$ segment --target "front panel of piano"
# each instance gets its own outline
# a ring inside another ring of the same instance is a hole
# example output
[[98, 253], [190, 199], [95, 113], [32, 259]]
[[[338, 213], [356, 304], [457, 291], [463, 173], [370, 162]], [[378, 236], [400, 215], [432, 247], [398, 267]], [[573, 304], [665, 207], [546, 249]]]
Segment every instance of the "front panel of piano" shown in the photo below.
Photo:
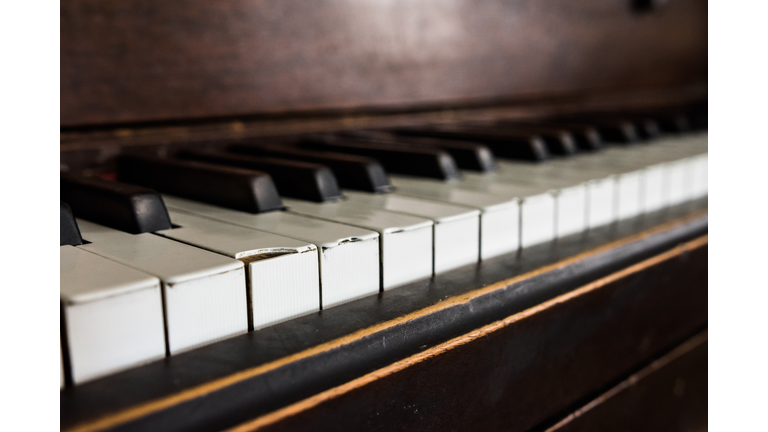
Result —
[[[707, 250], [706, 161], [683, 152], [686, 168], [678, 171], [675, 158], [661, 159], [669, 174], [695, 177], [703, 166], [703, 189], [643, 211], [623, 207], [605, 223], [596, 219], [597, 206], [572, 228], [555, 224], [550, 237], [525, 243], [532, 216], [519, 223], [520, 249], [492, 252], [474, 244], [481, 261], [401, 284], [368, 286], [339, 283], [341, 300], [296, 302], [261, 323], [236, 307], [217, 338], [169, 345], [170, 336], [146, 330], [147, 363], [138, 366], [127, 356], [112, 361], [128, 365], [109, 373], [79, 379], [64, 355], [67, 382], [61, 392], [61, 429], [75, 431], [126, 430], [600, 430], [700, 430], [706, 428]], [[235, 144], [271, 143], [283, 146], [300, 135], [443, 125], [555, 123], [586, 116], [594, 123], [621, 116], [662, 115], [671, 109], [697, 116], [688, 134], [669, 133], [626, 148], [640, 159], [663, 154], [662, 146], [706, 146], [706, 124], [700, 116], [707, 99], [707, 2], [699, 0], [643, 1], [341, 1], [283, 2], [250, 0], [158, 2], [72, 0], [61, 5], [61, 173], [115, 180], [120, 156], [175, 158], [189, 150], [225, 150]], [[247, 296], [237, 284], [230, 286], [232, 302], [251, 302], [259, 283], [276, 283], [288, 276], [305, 290], [322, 285], [323, 272], [299, 272], [294, 266], [318, 259], [338, 259], [334, 281], [349, 270], [342, 260], [358, 259], [349, 277], [412, 277], [403, 269], [379, 268], [360, 257], [384, 246], [373, 241], [388, 234], [381, 218], [360, 225], [348, 214], [328, 216], [284, 195], [296, 215], [273, 221], [261, 241], [290, 245], [291, 250], [252, 251], [247, 244], [202, 236], [208, 230], [226, 231], [231, 240], [248, 235], [256, 221], [198, 202], [165, 195], [172, 226], [137, 235], [174, 245], [217, 251], [215, 260], [154, 279], [135, 269], [115, 267], [137, 291], [167, 292], [166, 279], [227, 264], [246, 277]], [[437, 197], [414, 181], [387, 168], [402, 200], [375, 206], [398, 206], [403, 225], [450, 219], [461, 206], [473, 206], [476, 218], [491, 213], [479, 201], [517, 186], [509, 172], [495, 194], [480, 190], [479, 174], [461, 167], [467, 201]], [[578, 182], [559, 185], [554, 211], [577, 202], [581, 185], [596, 197], [600, 188], [601, 168], [584, 163], [590, 178], [565, 165]], [[334, 258], [315, 240], [318, 231], [361, 242], [350, 256]], [[95, 242], [75, 247], [91, 261], [121, 262]], [[514, 215], [539, 214], [531, 192]], [[83, 239], [100, 229], [83, 221]], [[429, 199], [435, 207], [419, 208], [411, 200]], [[665, 197], [679, 193], [669, 182], [663, 184]], [[422, 254], [400, 257], [416, 266]], [[283, 260], [259, 263], [259, 253]], [[621, 156], [622, 147], [611, 145], [605, 152]], [[310, 216], [323, 217], [311, 226], [300, 221]], [[408, 240], [404, 251], [416, 250], [418, 240]], [[348, 192], [347, 201], [369, 199]], [[566, 163], [556, 156], [541, 165]]]

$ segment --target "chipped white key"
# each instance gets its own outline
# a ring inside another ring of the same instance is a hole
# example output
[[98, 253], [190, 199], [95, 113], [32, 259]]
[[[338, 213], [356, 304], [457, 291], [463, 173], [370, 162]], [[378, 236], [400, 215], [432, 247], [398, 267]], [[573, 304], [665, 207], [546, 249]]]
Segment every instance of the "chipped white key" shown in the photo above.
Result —
[[378, 232], [380, 236], [382, 279], [382, 285], [385, 290], [418, 280], [431, 277], [433, 257], [432, 248], [432, 233], [433, 221], [426, 219], [342, 202], [324, 203], [316, 203], [291, 199], [283, 200], [289, 212], [355, 226]]
[[70, 370], [73, 382], [77, 384], [131, 367], [164, 357], [166, 352], [160, 282], [157, 278], [74, 246], [60, 246], [60, 298], [64, 325], [61, 330], [67, 342]]
[[434, 223], [433, 234], [434, 248], [434, 273], [439, 273], [469, 264], [477, 263], [479, 259], [480, 231], [479, 210], [449, 204], [430, 200], [411, 197], [395, 193], [379, 194], [345, 191], [348, 203], [382, 209], [431, 219]]
[[317, 248], [314, 244], [244, 227], [234, 225], [176, 211], [170, 208], [169, 214], [173, 223], [179, 227], [174, 229], [158, 231], [155, 234], [215, 252], [242, 261], [245, 266], [245, 278], [251, 312], [249, 329], [257, 329], [320, 310], [319, 262]]
[[185, 212], [224, 222], [309, 242], [316, 246], [320, 255], [320, 282], [322, 309], [327, 308], [366, 296], [379, 293], [381, 280], [380, 275], [379, 236], [377, 232], [353, 226], [323, 220], [281, 211], [258, 214], [248, 213], [165, 195], [164, 200], [169, 209]]
[[520, 216], [520, 200], [516, 198], [507, 198], [474, 190], [459, 188], [434, 180], [416, 179], [399, 176], [390, 176], [390, 180], [397, 189], [398, 194], [427, 199], [480, 210], [480, 253], [481, 259], [489, 259], [503, 254], [518, 251], [520, 240], [519, 220]]
[[83, 239], [92, 243], [77, 247], [157, 277], [161, 280], [164, 300], [168, 347], [171, 354], [246, 332], [248, 328], [244, 265], [240, 261], [149, 233], [133, 235], [82, 220], [77, 220]]

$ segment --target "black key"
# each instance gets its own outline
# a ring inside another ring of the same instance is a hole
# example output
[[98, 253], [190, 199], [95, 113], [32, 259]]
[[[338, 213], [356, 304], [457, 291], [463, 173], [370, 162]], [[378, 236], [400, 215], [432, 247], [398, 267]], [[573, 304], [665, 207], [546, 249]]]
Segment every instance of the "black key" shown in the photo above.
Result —
[[447, 152], [453, 157], [460, 169], [483, 172], [491, 172], [496, 170], [495, 158], [490, 148], [482, 144], [425, 137], [409, 137], [385, 132], [384, 131], [350, 131], [340, 132], [339, 135], [361, 141], [379, 143], [400, 145], [410, 147], [417, 146], [421, 147], [438, 148]]
[[563, 125], [551, 122], [519, 121], [502, 120], [497, 123], [514, 125], [516, 127], [523, 127], [529, 132], [537, 134], [567, 132], [572, 136], [579, 150], [592, 151], [600, 150], [603, 146], [603, 140], [597, 128], [586, 125]]
[[60, 200], [60, 246], [66, 245], [70, 245], [74, 246], [83, 244], [82, 238], [77, 224], [70, 207], [64, 202]]
[[344, 188], [374, 193], [383, 193], [393, 190], [384, 167], [375, 159], [367, 157], [340, 153], [305, 150], [288, 145], [274, 144], [237, 144], [230, 147], [228, 150], [242, 154], [265, 156], [272, 156], [294, 160], [317, 163], [328, 166], [333, 172], [340, 186]]
[[324, 202], [338, 200], [343, 197], [333, 172], [327, 166], [319, 164], [271, 157], [259, 157], [215, 151], [185, 151], [178, 156], [183, 159], [232, 166], [266, 172], [271, 176], [280, 195], [288, 197], [316, 202]]
[[640, 139], [647, 140], [658, 138], [662, 133], [662, 129], [659, 123], [656, 119], [649, 116], [639, 116], [637, 117], [633, 116], [626, 119], [634, 123]]
[[614, 143], [628, 144], [637, 142], [640, 138], [636, 127], [632, 122], [625, 120], [618, 120], [597, 116], [562, 118], [553, 119], [553, 123], [567, 127], [593, 127], [597, 129], [600, 135], [605, 142]]
[[578, 152], [578, 147], [574, 136], [566, 130], [560, 130], [541, 128], [535, 129], [527, 127], [523, 125], [499, 124], [490, 124], [477, 127], [487, 130], [511, 133], [522, 135], [531, 135], [540, 136], [544, 141], [549, 152], [554, 155], [565, 156], [573, 155]]
[[708, 129], [708, 106], [707, 102], [690, 105], [686, 110], [692, 130], [700, 131]]
[[408, 148], [398, 145], [371, 143], [363, 143], [330, 135], [318, 135], [301, 136], [300, 146], [316, 150], [338, 152], [353, 154], [375, 158], [383, 165], [388, 172], [409, 175], [447, 180], [459, 177], [459, 171], [454, 160], [448, 153], [438, 149], [430, 149]]
[[655, 119], [657, 122], [661, 131], [674, 134], [681, 133], [685, 133], [690, 131], [693, 129], [688, 115], [683, 112], [679, 112], [669, 111], [671, 112], [651, 113], [647, 114]]
[[624, 113], [620, 114], [609, 113], [609, 114], [596, 115], [600, 117], [599, 121], [618, 123], [625, 122], [631, 123], [634, 127], [638, 141], [651, 140], [659, 137], [663, 133], [658, 122], [653, 116], [643, 113], [637, 114], [633, 113], [628, 115]]
[[156, 191], [143, 187], [98, 178], [61, 174], [60, 191], [61, 199], [67, 203], [78, 217], [119, 230], [134, 234], [163, 230], [172, 228], [171, 222], [162, 198]]
[[402, 128], [396, 129], [392, 131], [401, 135], [438, 138], [461, 141], [468, 141], [486, 145], [491, 149], [496, 157], [534, 161], [542, 161], [550, 157], [545, 142], [540, 136], [533, 134], [518, 134], [510, 132], [496, 131], [486, 131], [455, 125], [429, 126]]
[[121, 156], [118, 160], [118, 175], [120, 180], [153, 188], [161, 192], [249, 213], [259, 213], [283, 208], [282, 201], [270, 176], [262, 172], [238, 168], [191, 161], [181, 161], [139, 156]]

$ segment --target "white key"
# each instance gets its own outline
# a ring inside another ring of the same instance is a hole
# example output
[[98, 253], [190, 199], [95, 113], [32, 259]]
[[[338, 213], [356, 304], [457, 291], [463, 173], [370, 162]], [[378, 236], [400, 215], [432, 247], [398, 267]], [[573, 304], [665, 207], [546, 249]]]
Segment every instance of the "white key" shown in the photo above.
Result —
[[354, 204], [382, 209], [431, 219], [434, 223], [433, 234], [434, 248], [434, 273], [439, 273], [469, 264], [478, 263], [479, 257], [480, 211], [430, 200], [411, 197], [395, 193], [379, 194], [345, 191], [347, 202]]
[[692, 176], [689, 169], [690, 167], [687, 159], [678, 161], [668, 162], [664, 164], [665, 176], [665, 188], [667, 205], [672, 206], [680, 204], [688, 200], [692, 195]]
[[458, 187], [496, 195], [505, 198], [519, 198], [520, 212], [520, 247], [525, 248], [554, 240], [556, 236], [556, 201], [555, 191], [550, 188], [537, 186], [478, 181], [470, 179], [465, 181], [459, 180], [448, 184]]
[[627, 149], [622, 152], [615, 151], [611, 154], [614, 161], [623, 167], [631, 169], [643, 168], [644, 177], [643, 189], [648, 191], [648, 196], [642, 198], [647, 211], [655, 211], [667, 206], [681, 203], [700, 196], [701, 190], [697, 188], [697, 167], [701, 157], [706, 157], [707, 147], [707, 141], [706, 134], [693, 134], [688, 136], [662, 138], [646, 145]]
[[76, 384], [164, 357], [166, 353], [160, 281], [155, 277], [73, 246], [60, 246], [60, 295], [64, 324], [62, 331], [66, 336], [72, 381]]
[[366, 296], [379, 293], [381, 280], [380, 276], [379, 233], [352, 226], [280, 211], [258, 214], [251, 214], [170, 196], [164, 194], [163, 198], [168, 208], [194, 214], [215, 220], [272, 233], [312, 243], [317, 247], [320, 255], [320, 282], [322, 309], [327, 308]]
[[506, 253], [518, 251], [520, 240], [519, 220], [520, 214], [519, 198], [506, 198], [482, 192], [454, 187], [441, 182], [409, 178], [398, 176], [390, 176], [393, 185], [397, 187], [397, 193], [400, 194], [463, 206], [480, 210], [480, 253], [481, 259], [489, 259]]
[[173, 354], [215, 341], [246, 332], [248, 328], [244, 265], [240, 261], [148, 233], [134, 235], [112, 229], [83, 220], [77, 220], [84, 241], [93, 242], [77, 247], [157, 277], [161, 280], [165, 304], [165, 319], [169, 351]]
[[[583, 231], [586, 226], [587, 204], [587, 185], [578, 183], [572, 186], [573, 181], [563, 181], [556, 178], [531, 175], [514, 172], [477, 174], [473, 173], [465, 173], [463, 180], [470, 184], [484, 184], [488, 186], [488, 190], [503, 195], [508, 195], [514, 193], [521, 195], [520, 187], [527, 187], [534, 191], [550, 190], [555, 202], [554, 219], [554, 237], [560, 238]], [[518, 191], [508, 190], [509, 186], [514, 186]], [[506, 192], [502, 192], [504, 186], [508, 189]]]
[[587, 182], [588, 199], [587, 224], [588, 228], [592, 229], [609, 224], [615, 221], [616, 217], [616, 176], [610, 176], [602, 178], [591, 180]]
[[587, 206], [588, 202], [586, 185], [581, 184], [573, 186], [558, 189], [555, 193], [557, 210], [556, 211], [556, 237], [561, 238], [578, 233], [583, 232], [587, 224]]
[[692, 158], [692, 197], [695, 199], [704, 197], [708, 195], [708, 154], [702, 154]]
[[257, 329], [320, 310], [319, 262], [317, 248], [314, 244], [205, 218], [176, 211], [171, 208], [169, 214], [173, 223], [180, 228], [158, 231], [155, 234], [225, 255], [242, 261], [245, 265], [246, 287], [249, 297], [251, 329]]
[[666, 201], [665, 186], [664, 182], [665, 178], [664, 164], [656, 164], [645, 169], [644, 174], [643, 193], [642, 191], [643, 203], [642, 207], [644, 213], [648, 213], [660, 210], [667, 205]]
[[[613, 208], [615, 195], [607, 190], [612, 188], [613, 179], [604, 177], [591, 179], [575, 166], [563, 164], [559, 165], [555, 163], [565, 161], [554, 161], [550, 164], [537, 165], [515, 162], [499, 161], [499, 178], [520, 183], [528, 182], [539, 187], [548, 187], [554, 190], [555, 196], [558, 200], [557, 221], [557, 237], [562, 237], [580, 232], [591, 226], [597, 226], [596, 222], [603, 221], [605, 214], [605, 209]], [[556, 191], [563, 191], [561, 200], [561, 194]], [[568, 159], [571, 163], [573, 158]]]
[[634, 171], [626, 173], [620, 174], [616, 176], [616, 216], [618, 220], [623, 220], [632, 218], [638, 216], [642, 213], [642, 190], [644, 178], [644, 171]]
[[364, 207], [344, 202], [316, 203], [291, 199], [283, 200], [289, 212], [351, 225], [375, 231], [380, 234], [381, 254], [382, 284], [384, 291], [417, 280], [431, 277], [433, 257], [432, 248], [433, 239], [432, 232], [433, 222], [427, 219], [376, 209]]

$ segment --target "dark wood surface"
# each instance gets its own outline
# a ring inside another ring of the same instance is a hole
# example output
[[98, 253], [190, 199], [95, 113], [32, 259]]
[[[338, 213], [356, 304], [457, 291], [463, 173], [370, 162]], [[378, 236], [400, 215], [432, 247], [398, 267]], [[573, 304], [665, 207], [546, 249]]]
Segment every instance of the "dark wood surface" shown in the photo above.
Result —
[[166, 156], [183, 149], [219, 147], [228, 142], [240, 140], [268, 140], [269, 138], [313, 132], [326, 132], [350, 129], [375, 128], [469, 121], [490, 121], [496, 119], [527, 119], [589, 111], [608, 112], [619, 110], [648, 109], [673, 106], [704, 100], [707, 96], [707, 85], [691, 84], [676, 87], [613, 92], [502, 104], [458, 108], [449, 106], [428, 109], [391, 112], [352, 112], [348, 113], [251, 117], [230, 120], [212, 119], [161, 125], [134, 125], [123, 127], [68, 129], [60, 133], [60, 159], [62, 172], [81, 172], [91, 175], [114, 169], [114, 161], [118, 155], [126, 153]]
[[[478, 328], [530, 308], [707, 232], [706, 200], [598, 229], [589, 233], [527, 250], [522, 256], [508, 255], [447, 273], [428, 281], [420, 282], [211, 345], [63, 391], [61, 395], [61, 427], [66, 430], [219, 430], [289, 406]], [[639, 355], [644, 358], [667, 345], [681, 334], [700, 324], [699, 315], [682, 313], [677, 318], [664, 315], [672, 305], [697, 308], [702, 300], [701, 293], [670, 290], [669, 295], [693, 296], [689, 300], [657, 298], [652, 302], [661, 314], [632, 329], [658, 332]], [[596, 323], [587, 321], [580, 331], [590, 335]], [[602, 309], [591, 304], [588, 315]], [[541, 364], [550, 364], [547, 358], [539, 357]]]
[[611, 431], [638, 432], [653, 431], [706, 432], [708, 425], [708, 331], [703, 331], [601, 395], [580, 408], [550, 428], [545, 432], [568, 432]]
[[[255, 430], [274, 431], [341, 431], [356, 430], [379, 431], [404, 430], [435, 431], [526, 431], [641, 365], [701, 331], [707, 322], [707, 241], [703, 237], [586, 285], [574, 291], [431, 348], [389, 366], [273, 413], [259, 417], [228, 430], [242, 432]], [[639, 423], [637, 428], [617, 429], [595, 427], [576, 430], [645, 430]], [[672, 424], [657, 430], [677, 430]], [[689, 391], [702, 391], [701, 386], [695, 385]], [[592, 426], [605, 425], [596, 420]]]
[[632, 0], [505, 0], [436, 2], [432, 1], [316, 0], [279, 1], [257, 0], [182, 0], [170, 2], [139, 0], [108, 2], [98, 0], [71, 0], [61, 3], [61, 126], [65, 128], [266, 114], [475, 104], [511, 100], [535, 100], [566, 95], [594, 94], [613, 89], [643, 88], [707, 82], [707, 2], [703, 0], [675, 0], [653, 11], [639, 12], [632, 8]]

